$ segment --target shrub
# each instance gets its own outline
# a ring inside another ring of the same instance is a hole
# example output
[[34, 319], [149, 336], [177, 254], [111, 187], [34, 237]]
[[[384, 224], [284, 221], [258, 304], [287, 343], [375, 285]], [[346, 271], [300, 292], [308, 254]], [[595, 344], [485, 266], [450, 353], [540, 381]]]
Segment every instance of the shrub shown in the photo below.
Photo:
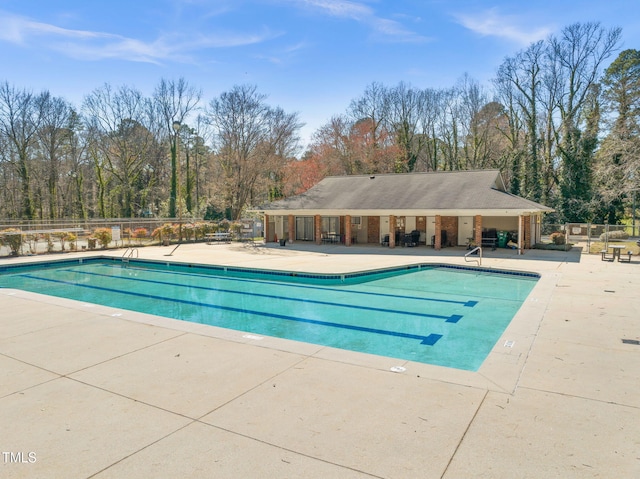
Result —
[[77, 239], [77, 235], [73, 233], [69, 233], [66, 238], [70, 245], [70, 249], [73, 250], [77, 249], [76, 248]]
[[4, 230], [0, 231], [0, 244], [4, 244], [9, 247], [12, 255], [18, 256], [22, 243], [22, 235], [18, 229], [14, 228], [9, 228]]
[[155, 239], [159, 239], [161, 242], [165, 240], [169, 240], [173, 238], [174, 232], [174, 226], [170, 223], [166, 223], [162, 226], [157, 228], [153, 231], [152, 236]]
[[[182, 225], [182, 233], [185, 240], [188, 241], [195, 235], [195, 225], [192, 223], [186, 223]], [[179, 233], [179, 228], [178, 230], [178, 235]]]
[[206, 224], [201, 222], [196, 222], [194, 225], [194, 237], [196, 241], [199, 240], [203, 239], [205, 234]]
[[629, 234], [624, 230], [617, 230], [613, 231], [609, 231], [608, 233], [602, 233], [600, 236], [600, 241], [604, 242], [610, 240], [624, 240], [629, 238]]
[[228, 232], [230, 227], [231, 222], [227, 219], [223, 219], [216, 224], [216, 232]]
[[141, 244], [143, 239], [147, 237], [148, 235], [148, 230], [145, 228], [137, 228], [132, 232], [132, 237], [135, 238], [138, 242], [138, 244]]
[[47, 252], [49, 253], [53, 252], [54, 248], [53, 237], [53, 235], [48, 233], [44, 233], [44, 238], [47, 244]]
[[230, 229], [236, 238], [242, 236], [242, 228], [243, 226], [241, 222], [237, 221], [234, 222], [230, 224]]
[[564, 245], [566, 242], [566, 238], [564, 234], [560, 232], [555, 232], [550, 235], [550, 240], [556, 245]]
[[25, 236], [25, 240], [29, 248], [31, 254], [37, 254], [37, 250], [38, 242], [43, 237], [41, 235], [36, 233], [37, 234], [28, 234]]
[[92, 236], [96, 238], [100, 243], [103, 249], [106, 249], [112, 240], [112, 233], [110, 228], [98, 228], [94, 230]]
[[59, 240], [61, 247], [61, 251], [65, 251], [66, 243], [67, 242], [69, 237], [69, 233], [67, 232], [56, 233], [55, 236]]

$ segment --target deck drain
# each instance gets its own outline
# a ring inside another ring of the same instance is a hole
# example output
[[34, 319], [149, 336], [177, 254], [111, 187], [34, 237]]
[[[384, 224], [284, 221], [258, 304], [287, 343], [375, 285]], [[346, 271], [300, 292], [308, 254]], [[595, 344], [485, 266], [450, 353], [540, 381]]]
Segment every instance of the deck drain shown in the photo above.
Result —
[[407, 371], [405, 370], [407, 369], [401, 366], [394, 366], [390, 368], [390, 371], [399, 373]]
[[504, 344], [504, 347], [513, 348], [515, 341], [511, 340], [506, 340]]
[[622, 343], [627, 344], [636, 345], [640, 345], [640, 340], [628, 339], [621, 339]]

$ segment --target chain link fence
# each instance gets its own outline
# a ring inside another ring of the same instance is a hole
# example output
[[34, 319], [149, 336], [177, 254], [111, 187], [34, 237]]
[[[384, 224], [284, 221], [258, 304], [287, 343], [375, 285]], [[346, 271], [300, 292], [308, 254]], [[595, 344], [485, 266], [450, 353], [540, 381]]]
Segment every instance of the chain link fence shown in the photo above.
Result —
[[204, 221], [200, 219], [192, 219], [180, 221], [172, 218], [127, 218], [123, 219], [94, 220], [80, 221], [76, 220], [52, 221], [18, 221], [0, 220], [0, 257], [90, 250], [119, 247], [133, 247], [184, 242], [204, 241], [206, 234], [221, 231], [229, 231], [234, 239], [252, 238], [259, 234], [261, 225], [253, 220], [244, 220], [233, 223], [226, 220], [215, 222]]
[[636, 255], [640, 249], [639, 245], [637, 244], [640, 239], [640, 224], [632, 225], [618, 225], [602, 224], [580, 223], [568, 223], [564, 224], [542, 224], [541, 235], [543, 243], [553, 243], [552, 233], [562, 233], [565, 237], [566, 242], [582, 248], [582, 252], [586, 254], [593, 253], [599, 254], [602, 250], [607, 248], [610, 243], [620, 243], [629, 246], [629, 250], [633, 251]]

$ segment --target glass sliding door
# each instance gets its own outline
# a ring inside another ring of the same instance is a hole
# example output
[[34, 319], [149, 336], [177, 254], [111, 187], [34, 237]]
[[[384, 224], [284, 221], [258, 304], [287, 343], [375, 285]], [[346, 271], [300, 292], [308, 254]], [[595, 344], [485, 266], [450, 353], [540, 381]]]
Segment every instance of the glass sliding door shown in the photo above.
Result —
[[321, 222], [322, 220], [322, 233], [337, 234], [341, 233], [340, 228], [340, 217], [326, 217], [322, 217]]
[[296, 235], [295, 239], [299, 241], [314, 241], [314, 217], [296, 217]]

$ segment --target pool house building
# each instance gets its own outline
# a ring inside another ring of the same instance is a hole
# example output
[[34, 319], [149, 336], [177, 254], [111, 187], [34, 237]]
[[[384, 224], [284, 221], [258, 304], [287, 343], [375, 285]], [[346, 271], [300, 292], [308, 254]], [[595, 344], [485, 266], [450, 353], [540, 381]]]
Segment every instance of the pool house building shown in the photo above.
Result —
[[264, 215], [265, 241], [302, 242], [356, 244], [381, 244], [388, 247], [425, 245], [437, 249], [449, 246], [481, 245], [495, 247], [510, 245], [521, 251], [540, 241], [542, 215], [553, 209], [507, 192], [500, 171], [488, 170], [342, 176], [328, 177], [302, 194], [265, 204], [256, 210]]

